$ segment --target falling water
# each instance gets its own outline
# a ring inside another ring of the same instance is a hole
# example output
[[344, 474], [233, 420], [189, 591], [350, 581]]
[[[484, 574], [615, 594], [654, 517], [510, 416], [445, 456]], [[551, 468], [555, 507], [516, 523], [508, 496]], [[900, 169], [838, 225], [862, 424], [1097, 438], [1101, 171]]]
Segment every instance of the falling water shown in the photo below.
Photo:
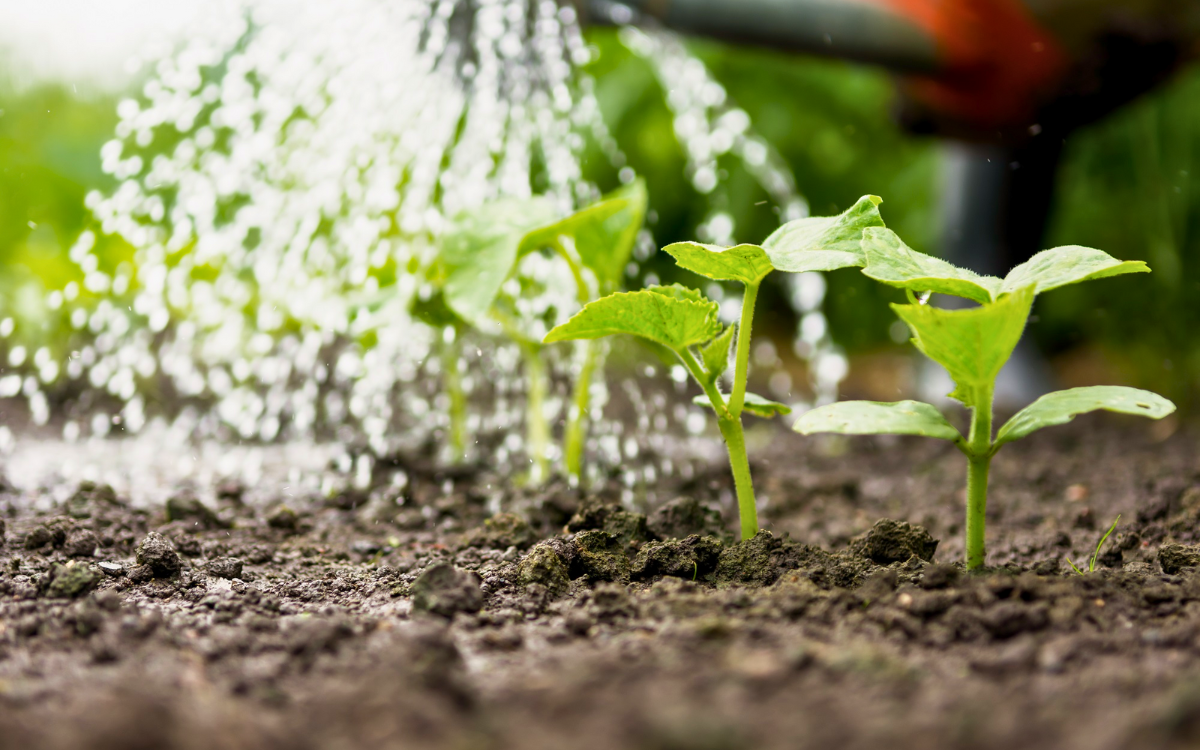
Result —
[[[581, 176], [580, 157], [590, 139], [619, 167], [624, 160], [601, 120], [591, 80], [579, 70], [591, 56], [571, 8], [548, 0], [349, 0], [339, 3], [226, 0], [178, 48], [158, 50], [144, 61], [150, 74], [139, 96], [121, 102], [116, 137], [102, 149], [103, 168], [119, 181], [116, 190], [86, 199], [97, 222], [69, 250], [84, 276], [47, 300], [73, 332], [60, 352], [46, 345], [28, 352], [10, 318], [0, 319], [0, 338], [8, 338], [8, 374], [0, 378], [0, 396], [25, 396], [35, 424], [51, 420], [48, 392], [85, 392], [65, 408], [62, 435], [69, 441], [114, 430], [243, 441], [333, 437], [345, 443], [365, 442], [377, 456], [445, 429], [445, 396], [437, 392], [438, 357], [430, 356], [444, 334], [412, 319], [409, 303], [429, 292], [422, 278], [452, 217], [499, 196], [546, 195], [564, 212], [595, 199], [598, 191]], [[749, 118], [672, 35], [624, 29], [621, 39], [649, 62], [665, 88], [694, 187], [703, 195], [719, 196], [718, 159], [731, 156], [746, 164], [787, 220], [807, 211], [781, 158], [752, 130]], [[489, 409], [469, 418], [472, 432], [504, 435], [491, 456], [502, 467], [521, 454], [522, 384], [515, 347], [478, 335], [462, 345], [466, 390], [480, 392]], [[577, 310], [566, 268], [536, 253], [524, 259], [511, 286], [537, 289], [533, 296], [506, 288], [530, 337]], [[694, 434], [704, 428], [695, 411], [631, 394], [649, 405], [632, 435], [617, 422], [598, 420], [588, 447], [601, 463], [612, 466], [635, 456], [675, 419]], [[822, 325], [823, 279], [799, 277], [794, 296], [803, 317], [796, 351], [810, 361], [818, 400], [828, 400], [845, 370]], [[699, 232], [706, 241], [731, 243], [737, 227], [716, 197]], [[565, 374], [576, 364], [569, 351], [547, 349], [552, 369]], [[130, 257], [114, 257], [98, 239], [116, 236], [133, 248]], [[566, 410], [562, 387], [546, 402], [549, 417]], [[601, 381], [592, 401], [598, 418], [608, 397]], [[671, 470], [670, 459], [641, 477]]]

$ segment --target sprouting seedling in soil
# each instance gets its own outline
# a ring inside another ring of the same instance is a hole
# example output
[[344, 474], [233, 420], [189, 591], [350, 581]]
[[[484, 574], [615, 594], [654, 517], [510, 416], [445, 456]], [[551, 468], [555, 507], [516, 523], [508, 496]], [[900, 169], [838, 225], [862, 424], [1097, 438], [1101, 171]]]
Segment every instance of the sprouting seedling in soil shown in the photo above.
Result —
[[[1089, 560], [1086, 572], [1090, 573], [1095, 572], [1096, 566], [1102, 547], [1118, 525], [1121, 516], [1118, 514], [1114, 521], [1107, 531], [1099, 541], [1094, 550], [1093, 554]], [[1076, 574], [1083, 575], [1084, 571], [1079, 568], [1068, 558], [1067, 562]]]
[[[524, 331], [517, 309], [520, 302], [502, 291], [523, 256], [546, 249], [565, 263], [574, 282], [576, 299], [581, 306], [619, 285], [646, 214], [647, 198], [644, 183], [638, 180], [613, 192], [603, 199], [561, 220], [544, 199], [498, 201], [463, 216], [445, 239], [438, 268], [440, 292], [446, 307], [461, 323], [455, 330], [490, 323], [519, 346], [529, 384], [526, 408], [526, 445], [534, 464], [530, 479], [540, 482], [549, 475], [550, 428], [543, 411], [548, 385], [539, 332]], [[579, 475], [592, 380], [599, 354], [591, 342], [583, 348], [583, 361], [575, 381], [564, 441], [565, 469], [570, 476]], [[547, 309], [543, 313], [550, 318], [556, 311]], [[450, 393], [452, 408], [456, 398]]]
[[[911, 304], [893, 304], [893, 309], [912, 331], [916, 347], [947, 370], [957, 386], [949, 395], [971, 410], [970, 430], [965, 438], [933, 405], [914, 401], [892, 402], [840, 402], [808, 411], [793, 426], [800, 433], [885, 434], [921, 435], [952, 441], [967, 456], [966, 564], [969, 571], [982, 567], [985, 556], [985, 514], [990, 461], [1001, 447], [1044, 427], [1067, 423], [1077, 415], [1101, 409], [1159, 419], [1174, 411], [1175, 405], [1157, 394], [1128, 387], [1100, 386], [1077, 388], [1046, 394], [1016, 414], [993, 435], [993, 396], [996, 377], [1018, 343], [1037, 294], [1071, 284], [1123, 274], [1150, 272], [1143, 261], [1120, 261], [1098, 250], [1071, 245], [1044, 251], [1011, 270], [1004, 279], [979, 275], [908, 248], [893, 231], [869, 228], [863, 233], [864, 275], [905, 290]], [[923, 303], [929, 292], [963, 297], [979, 303], [978, 307], [959, 310], [939, 309]]]
[[[728, 248], [691, 242], [675, 243], [664, 248], [681, 267], [713, 280], [740, 282], [744, 287], [740, 324], [723, 327], [718, 318], [718, 304], [697, 291], [680, 285], [652, 287], [634, 292], [612, 294], [587, 304], [579, 313], [547, 334], [545, 342], [595, 339], [614, 334], [629, 334], [646, 339], [673, 351], [704, 392], [696, 401], [713, 409], [728, 450], [738, 503], [742, 538], [750, 538], [758, 532], [757, 512], [741, 420], [744, 411], [764, 419], [791, 412], [789, 407], [746, 391], [752, 326], [757, 293], [763, 280], [774, 270], [793, 272], [824, 271], [862, 264], [861, 237], [864, 228], [883, 226], [877, 209], [880, 199], [869, 195], [839, 216], [802, 218], [782, 226], [761, 245], [741, 244]], [[735, 364], [730, 393], [722, 394], [717, 383], [726, 372], [736, 336]]]

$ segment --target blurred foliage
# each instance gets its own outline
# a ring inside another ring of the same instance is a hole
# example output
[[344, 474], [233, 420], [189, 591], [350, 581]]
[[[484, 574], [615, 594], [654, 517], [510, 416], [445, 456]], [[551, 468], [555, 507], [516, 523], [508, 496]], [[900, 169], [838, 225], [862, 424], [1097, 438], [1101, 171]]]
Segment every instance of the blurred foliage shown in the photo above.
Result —
[[[772, 144], [793, 169], [798, 190], [814, 215], [839, 214], [867, 192], [883, 196], [885, 220], [916, 247], [930, 248], [935, 235], [936, 150], [930, 141], [911, 138], [894, 124], [889, 112], [893, 89], [887, 75], [859, 66], [692, 40], [688, 48], [705, 63], [735, 103], [749, 114], [755, 130]], [[597, 79], [597, 95], [607, 123], [632, 167], [647, 180], [651, 198], [652, 228], [657, 245], [694, 238], [694, 229], [708, 211], [708, 198], [697, 193], [685, 175], [686, 158], [674, 135], [671, 112], [649, 65], [624, 48], [611, 30], [596, 30], [589, 37], [600, 53], [589, 70]], [[853, 350], [885, 342], [893, 317], [884, 302], [892, 296], [854, 271], [830, 273], [826, 308], [836, 341]], [[726, 161], [719, 207], [734, 216], [738, 240], [758, 243], [779, 225], [780, 217], [751, 176], [732, 159]], [[791, 310], [778, 288], [765, 288], [760, 299], [760, 324], [778, 335], [790, 336], [795, 329]], [[681, 273], [665, 258], [648, 264], [660, 279], [697, 283], [697, 277]]]
[[[1200, 388], [1200, 190], [1191, 188], [1193, 175], [1200, 174], [1200, 71], [1194, 71], [1069, 139], [1048, 246], [1080, 243], [1100, 248], [1120, 258], [1149, 260], [1155, 274], [1059, 291], [1041, 300], [1031, 330], [1044, 346], [1057, 353], [1092, 344], [1123, 364], [1122, 376], [1176, 398]], [[696, 41], [688, 45], [789, 164], [813, 214], [836, 214], [867, 192], [882, 195], [887, 223], [917, 249], [936, 250], [939, 152], [934, 141], [910, 136], [895, 125], [890, 113], [892, 86], [887, 74], [846, 64]], [[61, 331], [62, 322], [46, 315], [45, 292], [80, 278], [66, 251], [90, 222], [83, 201], [89, 189], [109, 189], [113, 183], [100, 170], [99, 147], [112, 136], [117, 96], [78, 96], [69, 85], [0, 92], [0, 302], [6, 311]], [[607, 123], [631, 166], [648, 181], [651, 204], [650, 225], [658, 245], [695, 237], [695, 227], [714, 206], [731, 213], [739, 240], [761, 242], [780, 222], [765, 194], [735, 161], [723, 162], [722, 185], [714, 195], [699, 196], [685, 175], [686, 159], [674, 136], [671, 113], [650, 66], [621, 46], [612, 30], [592, 30], [588, 38], [599, 52], [590, 69]], [[887, 346], [894, 317], [886, 305], [891, 293], [851, 270], [831, 273], [826, 308], [836, 340], [852, 352]], [[779, 289], [765, 289], [760, 301], [762, 331], [788, 338], [795, 321]], [[605, 191], [617, 185], [616, 170], [597, 147], [585, 160], [585, 172]], [[680, 276], [669, 259], [654, 254], [643, 269], [664, 281], [698, 281]], [[129, 250], [110, 240], [114, 263]]]
[[1200, 394], [1200, 190], [1195, 178], [1200, 177], [1200, 69], [1186, 72], [1164, 89], [1138, 101], [1068, 140], [1067, 156], [1060, 177], [1054, 217], [1047, 244], [1081, 244], [1097, 247], [1123, 259], [1145, 259], [1155, 272], [1139, 279], [1120, 279], [1085, 290], [1073, 289], [1047, 296], [1039, 308], [1040, 320], [1036, 331], [1042, 343], [1052, 349], [1064, 350], [1088, 341], [1095, 342], [1122, 366], [1124, 376], [1196, 406], [1195, 397]]
[[[26, 344], [55, 343], [67, 331], [47, 307], [47, 293], [83, 279], [78, 267], [68, 259], [68, 250], [84, 230], [96, 225], [83, 203], [89, 190], [112, 188], [113, 181], [101, 171], [99, 149], [110, 138], [117, 122], [116, 97], [98, 96], [81, 97], [64, 86], [49, 85], [19, 92], [0, 91], [0, 312], [18, 319], [16, 339]], [[130, 256], [129, 248], [117, 238], [100, 239], [104, 260], [114, 265]]]

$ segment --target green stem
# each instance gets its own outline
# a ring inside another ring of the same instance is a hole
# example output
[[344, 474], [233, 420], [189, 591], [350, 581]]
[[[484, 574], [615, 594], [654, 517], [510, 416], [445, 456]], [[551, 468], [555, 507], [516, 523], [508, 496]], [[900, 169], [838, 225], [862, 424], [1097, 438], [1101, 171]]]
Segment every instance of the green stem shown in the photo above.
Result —
[[726, 443], [733, 475], [739, 511], [742, 539], [749, 539], [759, 533], [756, 504], [740, 416], [728, 419], [718, 419], [718, 425]]
[[731, 418], [724, 399], [714, 384], [705, 375], [704, 370], [691, 352], [685, 348], [675, 351], [691, 375], [702, 387], [709, 399], [719, 419], [727, 419]]
[[983, 565], [985, 557], [985, 531], [988, 479], [992, 450], [993, 386], [988, 386], [977, 395], [972, 413], [970, 430], [965, 452], [968, 459], [966, 525], [966, 564], [969, 571], [979, 570]]
[[[585, 355], [583, 366], [574, 386], [573, 398], [564, 435], [564, 462], [568, 477], [578, 479], [581, 473], [583, 449], [592, 375], [596, 365], [599, 344], [594, 340], [584, 341]], [[575, 257], [564, 245], [561, 238], [556, 238], [553, 246], [558, 255], [566, 262], [572, 273], [577, 287], [577, 298], [581, 308], [590, 302], [591, 291], [583, 274], [582, 267]]]
[[596, 340], [588, 340], [584, 342], [585, 350], [584, 362], [575, 384], [572, 403], [564, 436], [564, 458], [566, 470], [569, 477], [578, 478], [581, 474], [583, 450], [592, 376], [597, 363], [599, 345]]
[[444, 384], [450, 402], [448, 411], [449, 423], [449, 443], [452, 453], [452, 462], [461, 463], [466, 458], [467, 442], [466, 415], [466, 397], [463, 387], [461, 373], [459, 369], [461, 347], [459, 340], [458, 331], [454, 331], [454, 339], [448, 342], [443, 338], [441, 353]]
[[544, 403], [547, 387], [545, 366], [540, 357], [540, 347], [533, 345], [523, 345], [521, 349], [525, 362], [526, 375], [528, 382], [526, 425], [526, 447], [533, 464], [530, 477], [532, 484], [539, 484], [547, 479], [549, 475], [548, 449], [550, 442], [550, 430], [544, 414]]
[[678, 355], [695, 380], [700, 383], [709, 399], [718, 418], [718, 425], [726, 444], [734, 479], [739, 511], [742, 539], [750, 539], [758, 533], [758, 525], [756, 504], [740, 416], [733, 416], [727, 408], [724, 400], [714, 384], [705, 377], [703, 369], [688, 349], [677, 350]]
[[745, 285], [740, 324], [737, 333], [735, 372], [733, 384], [728, 406], [730, 414], [735, 418], [739, 417], [742, 411], [747, 384], [752, 325], [759, 283]]

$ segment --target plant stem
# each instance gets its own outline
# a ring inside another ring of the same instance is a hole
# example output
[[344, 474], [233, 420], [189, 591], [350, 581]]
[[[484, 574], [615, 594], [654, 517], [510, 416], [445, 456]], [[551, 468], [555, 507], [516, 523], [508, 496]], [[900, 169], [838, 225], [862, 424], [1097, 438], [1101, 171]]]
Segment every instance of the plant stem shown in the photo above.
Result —
[[465, 459], [467, 447], [466, 412], [466, 398], [459, 368], [461, 349], [458, 332], [454, 331], [454, 338], [450, 342], [443, 336], [441, 351], [442, 365], [445, 389], [449, 399], [448, 415], [449, 419], [449, 444], [451, 449], [453, 462], [460, 463]]
[[731, 468], [733, 474], [738, 504], [742, 539], [750, 539], [758, 533], [757, 510], [742, 426], [740, 416], [727, 419], [719, 419], [718, 424], [727, 446]]
[[729, 412], [734, 418], [738, 418], [742, 411], [747, 384], [752, 325], [759, 284], [747, 284], [745, 287], [741, 315], [737, 334], [735, 373], [728, 406]]
[[988, 478], [992, 453], [992, 431], [993, 385], [980, 389], [973, 408], [969, 436], [965, 451], [968, 459], [966, 526], [966, 564], [969, 572], [983, 567], [985, 556], [985, 533]]
[[695, 380], [700, 383], [709, 399], [718, 418], [718, 426], [726, 443], [738, 501], [742, 540], [752, 538], [758, 531], [757, 510], [740, 416], [733, 416], [728, 410], [724, 400], [714, 384], [704, 377], [704, 371], [689, 350], [683, 349], [676, 352]]
[[719, 419], [727, 419], [731, 417], [724, 399], [714, 384], [705, 377], [703, 368], [688, 349], [681, 349], [676, 352], [691, 375], [702, 387], [709, 399], [711, 404]]
[[[568, 477], [578, 479], [581, 473], [583, 449], [592, 375], [596, 365], [599, 344], [594, 340], [584, 341], [585, 355], [583, 366], [574, 386], [572, 402], [563, 439], [564, 462]], [[583, 270], [574, 253], [565, 246], [561, 236], [554, 240], [553, 246], [558, 255], [566, 262], [572, 273], [577, 287], [577, 299], [581, 307], [587, 305], [592, 296], [592, 291], [583, 274]]]
[[575, 383], [572, 403], [564, 436], [564, 458], [566, 470], [569, 477], [578, 478], [581, 472], [583, 450], [589, 403], [591, 379], [597, 362], [599, 345], [596, 340], [588, 340], [584, 342], [585, 350], [584, 362]]
[[550, 441], [550, 432], [544, 413], [544, 401], [547, 390], [545, 366], [541, 359], [541, 347], [529, 343], [520, 347], [524, 357], [526, 374], [528, 381], [526, 424], [526, 448], [533, 465], [531, 470], [530, 479], [533, 484], [538, 484], [546, 480], [549, 474], [548, 450]]

